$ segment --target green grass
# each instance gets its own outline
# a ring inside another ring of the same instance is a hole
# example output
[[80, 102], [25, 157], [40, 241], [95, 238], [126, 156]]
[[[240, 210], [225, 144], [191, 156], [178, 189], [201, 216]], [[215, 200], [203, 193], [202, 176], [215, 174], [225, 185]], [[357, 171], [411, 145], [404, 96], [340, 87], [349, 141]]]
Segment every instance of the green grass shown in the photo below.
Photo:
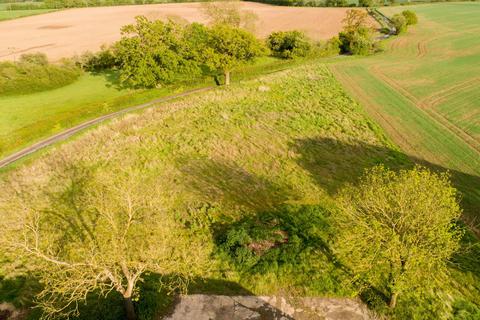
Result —
[[[478, 110], [478, 100], [480, 89], [480, 40], [478, 33], [480, 29], [480, 3], [444, 3], [407, 7], [416, 12], [419, 17], [419, 25], [410, 28], [407, 34], [387, 40], [387, 52], [364, 59], [355, 59], [332, 66], [334, 72], [354, 97], [358, 99], [386, 130], [391, 139], [410, 155], [419, 159], [476, 177], [480, 176], [480, 118]], [[470, 181], [462, 179], [457, 185], [465, 194], [466, 212], [465, 216], [471, 223], [477, 219], [480, 206], [480, 185], [474, 178]], [[401, 7], [382, 8], [388, 16], [405, 9]]]
[[0, 21], [7, 20], [24, 17], [29, 16], [42, 14], [52, 12], [57, 10], [54, 9], [44, 9], [24, 10], [4, 10], [6, 9], [0, 7]]
[[[7, 191], [1, 195], [9, 200], [13, 191], [8, 182], [10, 175], [47, 195], [52, 190], [58, 191], [66, 186], [48, 184], [52, 175], [61, 175], [67, 170], [86, 164], [102, 171], [109, 170], [110, 161], [133, 167], [142, 166], [142, 182], [153, 176], [165, 188], [157, 197], [167, 209], [207, 217], [211, 221], [216, 249], [212, 258], [212, 269], [192, 285], [191, 292], [225, 294], [290, 294], [351, 297], [357, 294], [360, 284], [350, 282], [351, 275], [339, 265], [330, 248], [334, 232], [328, 218], [334, 212], [336, 191], [362, 174], [364, 169], [381, 163], [393, 168], [409, 167], [413, 163], [387, 140], [380, 128], [367, 117], [362, 108], [349, 97], [322, 63], [310, 62], [304, 66], [246, 81], [240, 81], [228, 88], [223, 88], [131, 115], [77, 136], [74, 140], [52, 149], [45, 154], [2, 176], [1, 188]], [[437, 289], [439, 294], [447, 294], [463, 308], [479, 302], [478, 273], [472, 269], [478, 259], [473, 251], [472, 255], [462, 252], [444, 288]], [[245, 255], [245, 263], [239, 263], [237, 249], [225, 245], [226, 236], [233, 242], [237, 234], [247, 234], [254, 241], [274, 241], [279, 229], [290, 235], [288, 243], [271, 249], [265, 254], [256, 257], [252, 252]], [[141, 286], [142, 298], [137, 303], [139, 314], [151, 319], [152, 315], [167, 309], [171, 298], [165, 299], [155, 281], [155, 275], [150, 275]], [[429, 300], [418, 300], [412, 295], [406, 294], [400, 298], [398, 312], [427, 320], [432, 314]], [[110, 299], [87, 305], [84, 318], [95, 316], [105, 319], [122, 313], [118, 296], [112, 295]], [[370, 292], [367, 301], [379, 301], [382, 297]], [[10, 297], [15, 302], [22, 299], [21, 295]], [[9, 292], [23, 292], [11, 286]]]
[[[23, 148], [43, 138], [48, 137], [63, 130], [90, 119], [134, 105], [143, 103], [167, 95], [181, 92], [187, 89], [210, 85], [214, 85], [213, 79], [209, 78], [186, 81], [158, 89], [146, 90], [131, 90], [120, 88], [118, 82], [118, 75], [114, 72], [96, 74], [84, 73], [79, 80], [70, 85], [57, 89], [27, 95], [9, 96], [0, 97], [0, 157], [5, 156]], [[285, 61], [266, 57], [258, 60], [254, 65], [244, 66], [232, 74], [232, 81], [254, 77], [260, 74], [270, 72], [300, 63], [293, 61]]]

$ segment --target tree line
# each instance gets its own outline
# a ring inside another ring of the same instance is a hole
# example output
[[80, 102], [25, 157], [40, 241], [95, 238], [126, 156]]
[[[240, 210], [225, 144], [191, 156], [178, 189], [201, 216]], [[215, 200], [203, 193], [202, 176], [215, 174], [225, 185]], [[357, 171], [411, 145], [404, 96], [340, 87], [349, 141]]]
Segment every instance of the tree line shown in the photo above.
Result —
[[171, 83], [182, 77], [193, 78], [205, 75], [223, 75], [225, 84], [230, 84], [231, 72], [243, 64], [249, 63], [262, 56], [269, 55], [284, 59], [315, 57], [343, 54], [368, 55], [381, 50], [374, 36], [374, 29], [370, 23], [368, 14], [363, 10], [350, 9], [344, 21], [344, 27], [338, 36], [326, 41], [314, 42], [301, 31], [276, 31], [269, 35], [265, 41], [259, 40], [247, 29], [253, 25], [254, 17], [250, 15], [243, 15], [234, 9], [229, 8], [230, 4], [225, 4], [223, 9], [208, 9], [214, 23], [207, 25], [196, 23], [184, 23], [171, 20], [165, 21], [157, 20], [153, 21], [141, 16], [136, 18], [136, 23], [122, 27], [122, 38], [112, 46], [104, 47], [98, 53], [86, 53], [77, 59], [79, 65], [86, 70], [93, 71], [115, 68], [119, 70], [121, 82], [126, 86], [151, 88]]

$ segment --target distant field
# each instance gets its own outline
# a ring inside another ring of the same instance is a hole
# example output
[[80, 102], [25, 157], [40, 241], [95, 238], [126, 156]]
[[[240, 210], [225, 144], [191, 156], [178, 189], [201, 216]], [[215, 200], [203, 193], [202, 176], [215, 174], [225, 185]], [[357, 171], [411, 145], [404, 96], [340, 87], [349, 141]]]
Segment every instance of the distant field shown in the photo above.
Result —
[[[180, 17], [189, 21], [207, 22], [201, 10], [202, 3], [173, 3], [166, 4], [140, 5], [71, 9], [25, 19], [8, 21], [0, 23], [0, 60], [11, 59], [20, 53], [38, 51], [46, 53], [53, 60], [82, 53], [88, 50], [98, 50], [102, 44], [111, 43], [119, 39], [120, 35], [120, 29], [123, 25], [134, 22], [134, 16], [144, 15], [150, 18], [157, 18]], [[265, 37], [274, 30], [283, 30], [298, 29], [303, 30], [314, 39], [327, 39], [338, 34], [342, 26], [342, 21], [348, 8], [311, 8], [283, 7], [247, 2], [241, 2], [241, 7], [246, 10], [251, 10], [259, 17], [256, 30], [258, 36]]]
[[[409, 30], [408, 34], [393, 38], [387, 44], [386, 53], [363, 59], [352, 60], [345, 63], [332, 66], [334, 72], [347, 88], [367, 109], [386, 130], [392, 139], [408, 154], [451, 169], [461, 171], [473, 176], [480, 176], [480, 36], [480, 3], [445, 3], [414, 6], [407, 7], [419, 14], [420, 24]], [[480, 185], [467, 180], [463, 184], [471, 189], [466, 200], [475, 204], [475, 209], [469, 212], [477, 216], [480, 205]], [[382, 11], [388, 15], [404, 10], [406, 7], [382, 8]]]
[[0, 5], [0, 21], [13, 19], [17, 18], [30, 16], [42, 14], [55, 11], [54, 9], [45, 9], [25, 10], [4, 10]]

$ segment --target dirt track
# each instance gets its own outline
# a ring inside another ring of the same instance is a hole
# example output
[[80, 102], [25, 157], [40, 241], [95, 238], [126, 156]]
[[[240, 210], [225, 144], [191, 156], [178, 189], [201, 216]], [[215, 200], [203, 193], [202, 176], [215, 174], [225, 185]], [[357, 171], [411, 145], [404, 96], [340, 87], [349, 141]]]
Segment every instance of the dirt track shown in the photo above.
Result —
[[[133, 22], [135, 16], [144, 15], [152, 19], [172, 17], [180, 17], [189, 21], [206, 22], [206, 18], [202, 12], [200, 3], [174, 3], [170, 4], [139, 5], [125, 6], [70, 9], [41, 15], [0, 22], [0, 60], [12, 60], [20, 54], [27, 52], [44, 52], [53, 60], [99, 49], [102, 44], [111, 43], [120, 38], [120, 27]], [[241, 7], [246, 10], [252, 10], [259, 18], [257, 25], [257, 36], [264, 37], [274, 30], [286, 30], [297, 29], [305, 31], [313, 39], [327, 39], [337, 34], [341, 27], [347, 8], [306, 8], [273, 6], [256, 3], [242, 2]]]
[[68, 138], [75, 134], [92, 127], [102, 122], [127, 113], [151, 107], [157, 104], [202, 92], [211, 90], [215, 87], [209, 86], [185, 91], [181, 93], [159, 98], [143, 104], [130, 107], [108, 114], [90, 120], [40, 141], [0, 160], [0, 168], [4, 167], [33, 153], [46, 147]]

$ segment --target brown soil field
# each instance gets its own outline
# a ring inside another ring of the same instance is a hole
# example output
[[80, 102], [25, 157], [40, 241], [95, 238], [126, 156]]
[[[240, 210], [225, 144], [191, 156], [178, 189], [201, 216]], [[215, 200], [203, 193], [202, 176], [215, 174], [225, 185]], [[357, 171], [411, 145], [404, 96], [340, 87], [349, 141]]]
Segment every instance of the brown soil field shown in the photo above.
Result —
[[[97, 51], [102, 44], [108, 44], [120, 39], [120, 28], [124, 25], [134, 22], [134, 16], [143, 15], [151, 19], [163, 19], [171, 17], [179, 17], [190, 22], [208, 22], [203, 12], [201, 3], [172, 3], [170, 4], [136, 5], [126, 6], [85, 8], [71, 9], [40, 15], [0, 22], [0, 60], [14, 60], [19, 54], [30, 52], [42, 52], [48, 55], [51, 60], [57, 60], [63, 57], [68, 57], [88, 51]], [[337, 34], [341, 28], [347, 8], [308, 8], [275, 6], [241, 1], [240, 5], [243, 10], [253, 11], [258, 17], [256, 32], [259, 37], [265, 37], [273, 31], [298, 29], [303, 31], [314, 40], [327, 39]]]

